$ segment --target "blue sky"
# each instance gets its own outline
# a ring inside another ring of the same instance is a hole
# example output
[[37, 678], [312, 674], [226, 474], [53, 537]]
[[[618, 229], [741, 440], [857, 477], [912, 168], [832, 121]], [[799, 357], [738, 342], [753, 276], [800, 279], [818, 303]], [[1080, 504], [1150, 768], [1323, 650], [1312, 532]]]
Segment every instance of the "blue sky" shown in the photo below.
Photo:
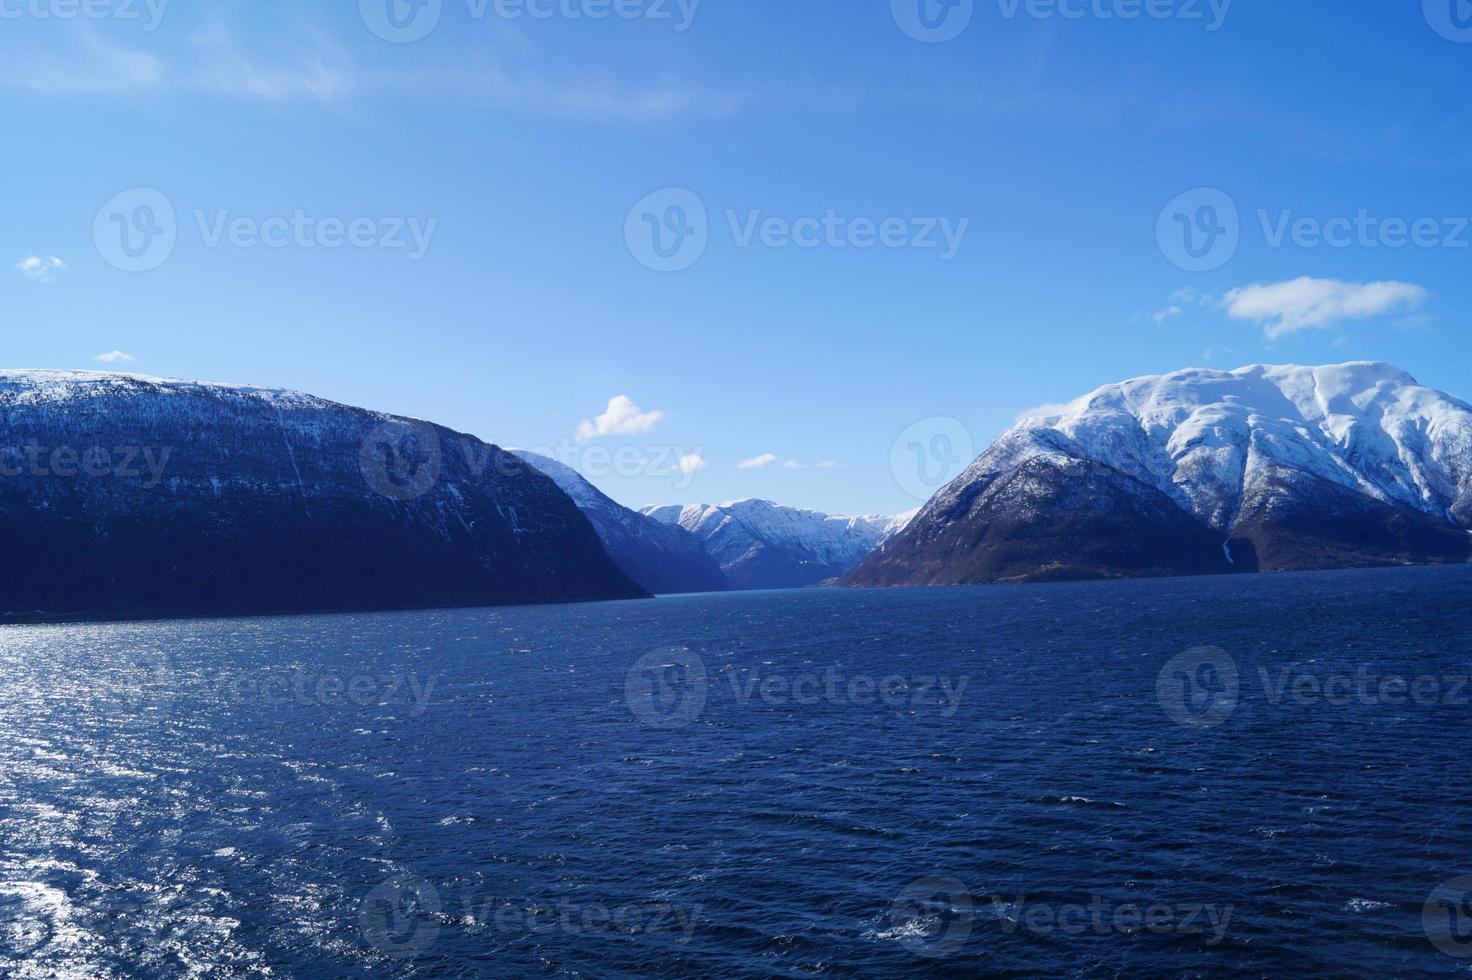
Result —
[[[83, 0], [3, 0], [0, 4], [0, 84], [5, 90], [7, 206], [0, 222], [5, 362], [12, 366], [109, 369], [280, 386], [439, 422], [503, 445], [551, 449], [628, 505], [759, 496], [836, 513], [894, 513], [917, 505], [929, 482], [906, 468], [983, 449], [1021, 413], [1127, 377], [1193, 366], [1387, 359], [1431, 385], [1471, 399], [1472, 115], [1472, 11], [1465, 0], [1393, 4], [1179, 0], [956, 0], [878, 0], [800, 4], [785, 0], [477, 0], [175, 3]], [[921, 3], [944, 42], [919, 40]]]

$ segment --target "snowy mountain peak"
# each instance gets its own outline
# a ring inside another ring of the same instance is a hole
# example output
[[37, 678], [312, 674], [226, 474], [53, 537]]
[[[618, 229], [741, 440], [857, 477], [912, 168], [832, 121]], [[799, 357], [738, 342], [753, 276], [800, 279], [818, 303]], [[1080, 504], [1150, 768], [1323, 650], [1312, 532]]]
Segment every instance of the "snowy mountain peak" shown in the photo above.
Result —
[[855, 585], [945, 584], [1133, 576], [1214, 574], [1469, 561], [1472, 548], [1472, 406], [1417, 383], [1412, 376], [1386, 363], [1356, 362], [1328, 366], [1254, 365], [1231, 371], [1193, 369], [1106, 385], [1042, 416], [1025, 417], [928, 503], [917, 517], [844, 579]]
[[1278, 468], [1303, 472], [1380, 500], [1405, 505], [1427, 514], [1448, 517], [1472, 488], [1472, 406], [1420, 384], [1409, 374], [1389, 364], [1365, 361], [1323, 366], [1253, 365], [1230, 371], [1193, 369], [1106, 385], [1066, 405], [1059, 414], [1023, 419], [972, 467], [971, 478], [1010, 469], [1031, 456], [1087, 459], [1102, 462], [1165, 493], [1210, 526], [1225, 531], [1264, 473]]
[[784, 506], [769, 500], [751, 498], [714, 505], [664, 505], [645, 508], [642, 513], [665, 523], [676, 524], [698, 537], [727, 574], [745, 587], [782, 587], [813, 584], [846, 572], [893, 530], [895, 518], [872, 516], [831, 516], [819, 512]]
[[99, 397], [136, 397], [207, 396], [214, 399], [236, 400], [245, 399], [284, 407], [334, 409], [349, 407], [300, 392], [286, 389], [154, 377], [138, 373], [40, 369], [0, 369], [0, 398], [11, 404], [69, 403]]

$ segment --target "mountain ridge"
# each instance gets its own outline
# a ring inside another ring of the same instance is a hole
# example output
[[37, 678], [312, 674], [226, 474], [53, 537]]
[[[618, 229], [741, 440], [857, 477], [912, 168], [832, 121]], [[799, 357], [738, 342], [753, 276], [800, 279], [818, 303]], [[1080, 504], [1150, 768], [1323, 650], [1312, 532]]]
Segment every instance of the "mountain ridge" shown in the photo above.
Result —
[[[115, 619], [450, 607], [626, 598], [646, 595], [609, 559], [588, 520], [554, 482], [493, 445], [437, 425], [345, 405], [285, 389], [152, 378], [127, 372], [1, 371], [0, 515], [19, 560], [0, 571], [0, 615], [12, 621], [69, 618]], [[159, 466], [147, 474], [128, 461], [151, 452]]]
[[891, 532], [896, 518], [873, 516], [833, 516], [816, 511], [782, 505], [762, 498], [743, 498], [721, 504], [659, 505], [643, 508], [642, 513], [668, 524], [676, 524], [697, 537], [735, 585], [744, 589], [809, 587], [837, 577], [848, 571]]
[[[1378, 361], [1323, 366], [1251, 365], [1231, 371], [1189, 369], [1101, 386], [1052, 413], [1022, 418], [925, 507], [907, 529], [859, 564], [843, 584], [921, 584], [1166, 574], [1200, 574], [1469, 560], [1472, 549], [1472, 405], [1419, 384], [1410, 374]], [[1077, 498], [1069, 484], [1076, 479], [1092, 485], [1093, 500]], [[1204, 545], [1215, 535], [1217, 557]]]

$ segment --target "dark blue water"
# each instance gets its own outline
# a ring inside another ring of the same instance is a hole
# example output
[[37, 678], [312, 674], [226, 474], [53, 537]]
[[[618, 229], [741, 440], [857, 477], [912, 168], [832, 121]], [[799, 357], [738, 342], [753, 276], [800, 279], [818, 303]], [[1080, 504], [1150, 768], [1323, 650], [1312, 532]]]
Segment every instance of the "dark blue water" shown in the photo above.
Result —
[[960, 590], [766, 593], [528, 609], [4, 629], [0, 654], [0, 974], [23, 976], [594, 976], [1449, 975], [1471, 967], [1472, 807], [1469, 772], [1472, 568], [1452, 568]]

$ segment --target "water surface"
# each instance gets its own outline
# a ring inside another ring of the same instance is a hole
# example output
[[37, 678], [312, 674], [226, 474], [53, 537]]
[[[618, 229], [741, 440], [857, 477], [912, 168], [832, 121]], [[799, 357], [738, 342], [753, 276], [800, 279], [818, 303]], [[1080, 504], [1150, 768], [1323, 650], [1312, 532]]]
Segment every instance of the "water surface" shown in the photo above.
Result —
[[1472, 568], [1443, 568], [977, 589], [753, 593], [558, 607], [239, 620], [3, 628], [0, 640], [0, 973], [28, 977], [695, 975], [820, 977], [870, 975], [1440, 975], [1467, 970], [1472, 832], [1466, 753], [1472, 691], [1453, 689], [1471, 671]]

